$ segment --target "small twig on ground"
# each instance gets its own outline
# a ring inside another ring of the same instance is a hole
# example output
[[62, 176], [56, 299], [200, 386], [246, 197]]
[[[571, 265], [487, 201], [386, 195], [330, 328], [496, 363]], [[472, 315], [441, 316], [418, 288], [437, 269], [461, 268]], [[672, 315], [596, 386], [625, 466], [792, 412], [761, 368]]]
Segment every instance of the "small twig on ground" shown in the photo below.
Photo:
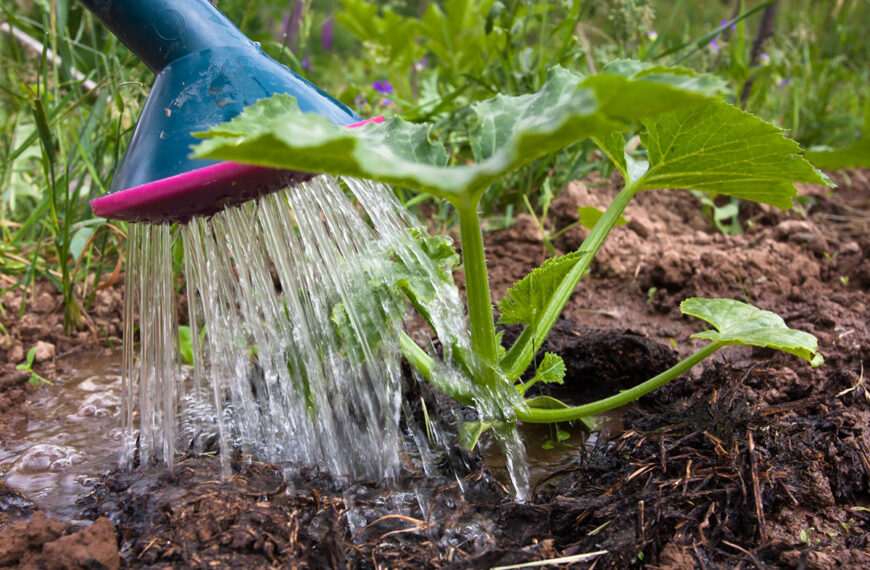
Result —
[[609, 552], [605, 550], [558, 558], [530, 562], [519, 564], [504, 566], [493, 567], [492, 570], [510, 570], [545, 566], [552, 565], [559, 565], [591, 561]]
[[758, 463], [755, 448], [752, 430], [747, 430], [749, 457], [755, 507], [759, 528], [759, 535], [761, 542], [766, 542], [766, 522], [763, 509], [762, 494], [759, 481], [758, 470]]

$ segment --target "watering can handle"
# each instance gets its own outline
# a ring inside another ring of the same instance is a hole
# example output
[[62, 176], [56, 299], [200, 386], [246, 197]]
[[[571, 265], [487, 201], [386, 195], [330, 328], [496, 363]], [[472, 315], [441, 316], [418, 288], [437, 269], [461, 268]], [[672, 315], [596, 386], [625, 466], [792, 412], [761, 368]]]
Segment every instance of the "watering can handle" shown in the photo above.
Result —
[[157, 73], [174, 61], [189, 54], [216, 47], [229, 46], [241, 47], [254, 45], [232, 22], [207, 0], [80, 0], [98, 19], [152, 70]]

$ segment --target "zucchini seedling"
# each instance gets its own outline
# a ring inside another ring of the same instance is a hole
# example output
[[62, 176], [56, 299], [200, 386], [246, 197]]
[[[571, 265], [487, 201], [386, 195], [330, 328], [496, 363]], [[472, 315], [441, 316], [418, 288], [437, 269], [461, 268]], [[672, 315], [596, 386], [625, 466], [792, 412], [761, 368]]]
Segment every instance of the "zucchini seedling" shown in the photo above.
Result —
[[[445, 380], [434, 359], [404, 334], [400, 340], [405, 358], [429, 381], [455, 399], [479, 410], [480, 421], [464, 425], [460, 431], [461, 443], [472, 448], [482, 432], [493, 428], [499, 441], [516, 441], [516, 422], [549, 423], [586, 419], [634, 400], [676, 378], [723, 347], [740, 343], [787, 351], [816, 365], [822, 362], [815, 336], [788, 328], [779, 316], [731, 299], [686, 299], [681, 306], [684, 313], [704, 320], [715, 328], [695, 335], [710, 342], [668, 370], [635, 387], [605, 399], [575, 407], [550, 397], [525, 397], [529, 387], [538, 382], [562, 382], [566, 366], [556, 354], [546, 354], [531, 380], [521, 380], [597, 252], [633, 197], [641, 191], [663, 188], [705, 191], [791, 208], [795, 182], [828, 183], [801, 155], [798, 144], [784, 137], [778, 128], [725, 102], [721, 80], [682, 69], [661, 67], [633, 61], [617, 61], [588, 77], [558, 67], [551, 70], [541, 91], [521, 96], [499, 96], [471, 105], [466, 135], [475, 161], [451, 166], [445, 145], [431, 139], [431, 125], [410, 123], [398, 118], [356, 129], [343, 129], [318, 116], [300, 113], [293, 98], [281, 95], [257, 103], [234, 120], [197, 135], [206, 140], [195, 148], [196, 156], [369, 179], [408, 188], [449, 202], [458, 213], [466, 287], [470, 344], [452, 347], [450, 354], [466, 377], [463, 381]], [[522, 325], [523, 331], [511, 347], [503, 347], [495, 328], [478, 205], [486, 189], [504, 175], [540, 157], [591, 137], [623, 175], [624, 186], [595, 224], [578, 251], [552, 258], [514, 285], [499, 303], [500, 323]], [[426, 319], [431, 294], [418, 280], [402, 279], [399, 290]], [[625, 153], [625, 132], [639, 132], [645, 159]], [[456, 257], [423, 237], [446, 269]], [[450, 271], [443, 271], [442, 279], [451, 281]]]

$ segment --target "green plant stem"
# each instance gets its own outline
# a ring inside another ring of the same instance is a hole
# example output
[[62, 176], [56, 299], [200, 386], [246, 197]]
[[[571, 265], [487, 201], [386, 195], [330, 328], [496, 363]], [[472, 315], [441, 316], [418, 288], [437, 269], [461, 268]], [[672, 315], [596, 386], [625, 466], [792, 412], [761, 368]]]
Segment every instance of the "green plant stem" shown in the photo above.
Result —
[[652, 391], [664, 385], [683, 374], [727, 344], [722, 342], [712, 342], [706, 346], [662, 373], [630, 389], [621, 392], [613, 396], [584, 405], [559, 409], [529, 408], [525, 410], [516, 409], [517, 419], [527, 423], [550, 423], [570, 421], [599, 414], [616, 408], [632, 402]]
[[467, 406], [474, 406], [473, 400], [471, 395], [461, 390], [454, 384], [442, 381], [437, 374], [434, 373], [434, 362], [432, 358], [407, 335], [404, 331], [400, 331], [399, 340], [401, 350], [403, 355], [410, 365], [422, 375], [425, 380], [455, 400]]
[[[633, 181], [621, 190], [587, 236], [579, 250], [585, 253], [560, 284], [545, 308], [536, 327], [527, 326], [501, 362], [502, 369], [510, 379], [519, 378], [529, 365], [546, 338], [574, 291], [579, 281], [587, 271], [592, 261], [612, 229], [637, 191], [638, 183]], [[469, 306], [472, 299], [469, 293]], [[463, 234], [463, 248], [465, 247]]]
[[472, 352], [485, 363], [495, 364], [497, 357], [497, 351], [491, 299], [485, 257], [482, 232], [476, 203], [472, 204], [467, 203], [458, 208], [460, 220], [460, 230], [463, 260], [466, 282], [466, 288]]

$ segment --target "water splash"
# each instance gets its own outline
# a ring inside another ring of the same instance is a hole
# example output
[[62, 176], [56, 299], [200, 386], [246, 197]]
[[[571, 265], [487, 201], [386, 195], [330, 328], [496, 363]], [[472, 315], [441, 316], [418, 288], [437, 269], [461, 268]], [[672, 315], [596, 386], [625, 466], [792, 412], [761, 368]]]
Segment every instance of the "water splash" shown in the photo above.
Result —
[[[408, 229], [421, 230], [386, 186], [357, 180], [319, 177], [308, 182], [175, 228], [165, 225], [130, 225], [127, 296], [122, 414], [127, 434], [127, 462], [137, 448], [144, 462], [156, 457], [171, 465], [179, 452], [200, 450], [216, 437], [227, 474], [232, 449], [287, 467], [318, 464], [334, 474], [373, 479], [394, 479], [399, 469], [401, 394], [398, 335], [406, 309], [389, 280], [392, 258], [420, 271], [436, 286], [430, 318], [446, 354], [438, 368], [447, 376], [462, 376], [449, 359], [452, 350], [470, 346], [458, 289], [438, 279], [438, 270]], [[193, 367], [178, 366], [178, 328], [172, 256], [176, 240], [181, 240]], [[525, 453], [519, 440], [502, 441], [517, 466]], [[134, 324], [137, 311], [140, 341], [138, 358], [134, 358]], [[513, 478], [522, 487], [523, 476]]]

